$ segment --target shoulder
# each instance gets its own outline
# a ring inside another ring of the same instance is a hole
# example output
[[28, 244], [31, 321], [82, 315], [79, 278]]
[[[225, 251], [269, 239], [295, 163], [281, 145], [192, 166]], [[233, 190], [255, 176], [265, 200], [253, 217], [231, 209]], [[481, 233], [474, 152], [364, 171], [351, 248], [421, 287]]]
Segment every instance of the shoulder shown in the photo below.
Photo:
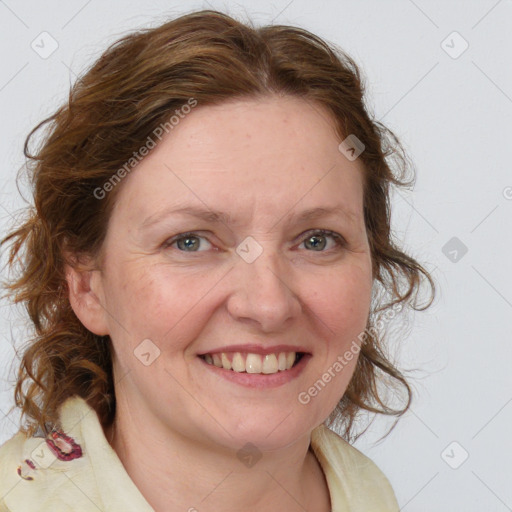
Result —
[[7, 507], [6, 500], [9, 500], [8, 495], [13, 492], [20, 479], [20, 475], [17, 475], [18, 470], [18, 466], [21, 466], [20, 461], [24, 443], [27, 438], [22, 432], [19, 432], [0, 446], [0, 512], [9, 512], [11, 509]]
[[81, 448], [75, 443], [68, 443], [68, 437], [61, 431], [54, 432], [52, 437], [27, 437], [24, 432], [20, 431], [0, 446], [0, 512], [18, 512], [32, 510], [58, 510], [64, 512], [71, 512], [78, 509], [76, 505], [84, 507], [83, 510], [91, 511], [91, 503], [86, 503], [84, 498], [77, 495], [77, 488], [73, 483], [82, 485], [87, 478], [87, 474], [83, 472], [88, 462], [82, 457]]
[[48, 436], [28, 437], [21, 431], [0, 446], [0, 512], [52, 511], [67, 512], [93, 512], [102, 511], [151, 512], [151, 508], [130, 479], [121, 462], [106, 440], [97, 414], [81, 397], [73, 396], [63, 403], [59, 411], [59, 429], [55, 426]]
[[399, 508], [393, 489], [388, 479], [380, 469], [372, 460], [323, 424], [313, 430], [311, 438], [311, 446], [325, 474], [331, 496], [333, 511], [348, 509], [355, 512], [371, 510], [375, 512], [398, 512]]
[[30, 481], [34, 480], [33, 474], [37, 467], [34, 461], [35, 458], [32, 452], [36, 453], [38, 446], [45, 440], [36, 437], [30, 438], [20, 431], [0, 446], [0, 498], [4, 501], [9, 494], [13, 495], [16, 493], [15, 489], [22, 480]]

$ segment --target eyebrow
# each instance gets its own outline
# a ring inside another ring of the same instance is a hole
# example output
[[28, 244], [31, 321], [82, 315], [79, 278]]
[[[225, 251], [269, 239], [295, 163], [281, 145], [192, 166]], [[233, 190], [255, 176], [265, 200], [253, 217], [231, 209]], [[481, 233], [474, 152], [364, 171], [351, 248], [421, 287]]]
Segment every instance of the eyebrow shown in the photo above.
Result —
[[[144, 220], [141, 225], [141, 229], [145, 229], [158, 223], [170, 216], [175, 215], [187, 215], [214, 224], [224, 224], [229, 226], [234, 224], [232, 216], [225, 212], [205, 209], [189, 206], [176, 209], [170, 209], [155, 213]], [[312, 221], [320, 218], [337, 216], [346, 218], [350, 222], [356, 223], [359, 218], [359, 215], [347, 209], [339, 206], [333, 207], [317, 207], [308, 209], [298, 214], [285, 215], [288, 223], [294, 220], [298, 222]]]

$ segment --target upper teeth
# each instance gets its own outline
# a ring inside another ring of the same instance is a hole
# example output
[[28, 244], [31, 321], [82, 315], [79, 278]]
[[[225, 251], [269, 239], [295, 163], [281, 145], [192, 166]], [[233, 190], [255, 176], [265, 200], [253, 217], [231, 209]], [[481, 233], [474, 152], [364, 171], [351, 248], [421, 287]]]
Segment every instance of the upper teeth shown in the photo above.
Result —
[[223, 353], [207, 354], [203, 357], [208, 364], [212, 364], [218, 367], [239, 372], [255, 373], [272, 374], [292, 368], [296, 358], [296, 352], [283, 352], [276, 354], [275, 353], [264, 355], [249, 353], [243, 353], [237, 352], [235, 353]]

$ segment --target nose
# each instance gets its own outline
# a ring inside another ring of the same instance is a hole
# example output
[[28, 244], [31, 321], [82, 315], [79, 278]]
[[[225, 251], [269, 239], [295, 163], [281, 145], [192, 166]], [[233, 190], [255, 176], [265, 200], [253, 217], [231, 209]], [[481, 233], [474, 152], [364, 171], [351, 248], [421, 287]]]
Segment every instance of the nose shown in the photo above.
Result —
[[231, 277], [233, 284], [233, 290], [227, 302], [227, 307], [231, 316], [238, 321], [254, 325], [263, 333], [278, 332], [290, 326], [294, 319], [300, 315], [302, 308], [299, 298], [294, 290], [294, 285], [290, 271], [284, 258], [269, 248], [265, 248], [260, 256], [250, 264], [241, 258], [237, 262]]

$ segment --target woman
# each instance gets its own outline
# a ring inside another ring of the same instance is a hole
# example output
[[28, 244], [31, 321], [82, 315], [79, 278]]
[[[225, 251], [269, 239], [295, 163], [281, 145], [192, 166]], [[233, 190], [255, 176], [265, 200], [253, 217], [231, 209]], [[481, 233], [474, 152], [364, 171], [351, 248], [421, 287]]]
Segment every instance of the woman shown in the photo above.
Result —
[[[21, 263], [19, 277], [8, 284], [15, 301], [25, 303], [37, 333], [24, 353], [14, 396], [27, 420], [18, 433], [0, 448], [0, 510], [20, 510], [290, 511], [398, 511], [391, 484], [374, 463], [348, 443], [356, 438], [354, 421], [360, 409], [399, 416], [408, 409], [412, 393], [403, 375], [385, 356], [378, 331], [406, 304], [417, 307], [413, 296], [424, 276], [434, 291], [432, 279], [422, 266], [394, 245], [390, 229], [389, 186], [408, 184], [390, 169], [386, 157], [394, 154], [402, 171], [407, 170], [398, 140], [365, 112], [360, 74], [352, 59], [303, 29], [279, 26], [251, 28], [217, 11], [191, 13], [153, 29], [137, 32], [115, 43], [74, 86], [67, 104], [34, 130], [49, 122], [51, 128], [38, 152], [32, 155], [27, 141], [24, 152], [33, 161], [34, 205], [25, 221], [2, 241], [11, 244], [10, 265]], [[403, 409], [391, 409], [381, 398], [382, 375], [408, 394]], [[327, 427], [338, 424], [341, 436]]]

